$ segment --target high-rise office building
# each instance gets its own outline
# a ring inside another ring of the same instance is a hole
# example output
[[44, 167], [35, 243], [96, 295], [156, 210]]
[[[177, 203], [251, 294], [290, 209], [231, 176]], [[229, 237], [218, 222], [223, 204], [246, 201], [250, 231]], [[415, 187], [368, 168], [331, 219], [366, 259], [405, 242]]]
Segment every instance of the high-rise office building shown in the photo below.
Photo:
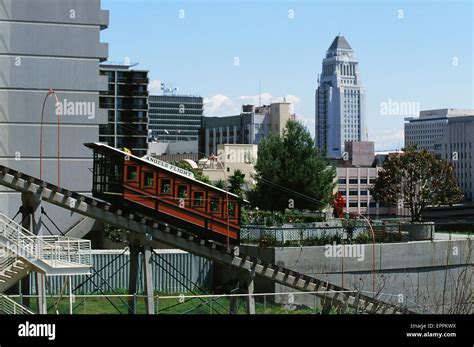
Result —
[[463, 191], [465, 202], [474, 202], [474, 157], [473, 153], [474, 149], [474, 110], [469, 111], [465, 110], [472, 115], [454, 117], [450, 117], [447, 123], [443, 129], [443, 136], [435, 140], [434, 147], [434, 152], [437, 156], [450, 162], [454, 165], [457, 181], [460, 187]]
[[201, 128], [203, 115], [203, 98], [198, 96], [172, 95], [151, 95], [149, 98], [149, 121], [148, 128], [150, 133], [149, 140], [157, 142], [197, 141], [199, 137], [199, 132]]
[[322, 63], [322, 72], [318, 79], [319, 86], [316, 91], [316, 114], [316, 143], [318, 148], [326, 151], [328, 157], [335, 158], [341, 157], [346, 141], [367, 141], [367, 132], [365, 102], [365, 92], [361, 84], [358, 61], [354, 58], [354, 52], [349, 44], [343, 36], [338, 35], [331, 44]]
[[[1, 0], [0, 6], [0, 164], [39, 177], [40, 120], [43, 102], [50, 88], [56, 91], [61, 107], [56, 108], [56, 100], [51, 95], [47, 101], [44, 114], [42, 156], [42, 178], [52, 183], [58, 183], [57, 113], [60, 115], [60, 185], [68, 189], [90, 195], [92, 183], [92, 152], [82, 144], [97, 141], [99, 136], [99, 124], [106, 122], [106, 116], [99, 108], [99, 91], [107, 89], [107, 79], [99, 75], [99, 63], [106, 60], [108, 55], [108, 45], [100, 42], [100, 32], [109, 25], [109, 12], [101, 10], [100, 0], [43, 0], [39, 1], [23, 0]], [[13, 217], [21, 204], [21, 195], [0, 186], [0, 212]], [[44, 209], [59, 228], [64, 230], [81, 218], [54, 206], [45, 204]], [[52, 232], [59, 232], [43, 217], [44, 222]]]
[[419, 118], [410, 117], [405, 119], [405, 146], [414, 145], [421, 149], [425, 149], [441, 158], [450, 162], [454, 165], [456, 175], [458, 183], [464, 194], [464, 200], [468, 202], [472, 202], [474, 198], [474, 173], [473, 169], [474, 161], [472, 154], [474, 141], [474, 110], [470, 109], [464, 109], [444, 108], [446, 109], [425, 110], [420, 112]]
[[100, 100], [100, 108], [107, 109], [108, 115], [108, 123], [100, 127], [100, 141], [119, 149], [126, 148], [132, 151], [133, 154], [141, 157], [147, 154], [148, 117], [148, 71], [131, 69], [131, 66], [126, 64], [101, 64], [101, 74], [108, 77], [108, 91], [101, 93]]
[[273, 135], [282, 135], [284, 129], [288, 120], [295, 119], [295, 115], [291, 111], [291, 104], [286, 102], [280, 102], [257, 107], [253, 105], [243, 105], [241, 115], [225, 117], [204, 117], [200, 140], [199, 142], [200, 152], [208, 156], [211, 154], [217, 154], [217, 147], [221, 144], [259, 144], [263, 138]]
[[425, 110], [420, 112], [420, 116], [416, 118], [414, 117], [409, 117], [405, 118], [404, 132], [405, 142], [405, 146], [416, 145], [421, 149], [425, 149], [433, 153], [435, 152], [435, 142], [443, 137], [444, 129], [448, 125], [448, 120], [454, 117], [460, 117], [474, 115], [474, 110], [446, 108], [446, 109]]

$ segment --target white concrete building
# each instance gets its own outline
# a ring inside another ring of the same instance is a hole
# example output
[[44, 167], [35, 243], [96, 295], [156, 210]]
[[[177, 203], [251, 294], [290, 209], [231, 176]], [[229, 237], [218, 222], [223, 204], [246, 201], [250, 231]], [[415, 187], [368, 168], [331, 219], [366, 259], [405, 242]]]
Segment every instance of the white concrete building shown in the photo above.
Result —
[[472, 167], [472, 147], [474, 140], [474, 109], [461, 109], [447, 108], [443, 109], [420, 111], [420, 118], [406, 118], [405, 129], [405, 145], [415, 145], [437, 155], [441, 158], [452, 162], [455, 168], [458, 182], [464, 193], [464, 200], [467, 202], [472, 202], [474, 198], [474, 190], [473, 185], [474, 177]]
[[198, 154], [198, 140], [194, 141], [189, 141], [167, 142], [149, 142], [148, 145], [147, 155], [154, 156], [154, 157], [164, 155], [190, 154]]
[[473, 116], [465, 117], [456, 117], [450, 118], [443, 130], [443, 136], [435, 141], [434, 146], [434, 152], [441, 158], [450, 161], [454, 165], [458, 182], [464, 194], [464, 200], [467, 202], [472, 202], [474, 198], [474, 172], [473, 168], [474, 164], [473, 154], [474, 132], [474, 112], [472, 112]]
[[322, 64], [322, 73], [318, 79], [318, 85], [315, 98], [316, 144], [319, 149], [327, 151], [327, 156], [331, 158], [340, 158], [344, 149], [345, 141], [367, 141], [367, 130], [365, 104], [365, 92], [360, 79], [358, 62], [355, 58], [352, 48], [343, 36], [337, 35], [327, 52]]
[[221, 180], [225, 182], [228, 181], [228, 177], [232, 176], [236, 170], [240, 170], [245, 176], [245, 181], [248, 187], [252, 186], [256, 183], [253, 178], [255, 171], [254, 167], [257, 161], [258, 145], [246, 144], [220, 144], [218, 148], [217, 160], [210, 160], [206, 158], [199, 160], [198, 166], [202, 168], [204, 175], [209, 177], [212, 182], [215, 182]]
[[417, 118], [411, 117], [405, 118], [405, 146], [416, 145], [420, 148], [425, 149], [431, 153], [435, 152], [434, 143], [443, 137], [444, 129], [448, 123], [448, 119], [455, 117], [462, 117], [472, 115], [474, 115], [474, 110], [446, 108], [447, 109], [426, 110], [420, 112], [420, 116]]

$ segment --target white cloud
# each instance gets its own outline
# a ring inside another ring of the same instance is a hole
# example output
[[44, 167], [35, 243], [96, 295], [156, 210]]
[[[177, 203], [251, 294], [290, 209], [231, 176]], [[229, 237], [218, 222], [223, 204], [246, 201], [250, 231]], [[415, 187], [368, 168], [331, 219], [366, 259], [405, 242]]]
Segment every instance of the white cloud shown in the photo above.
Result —
[[369, 140], [375, 142], [376, 150], [388, 150], [401, 149], [404, 145], [404, 130], [400, 129], [389, 129], [391, 130], [383, 129], [377, 130], [369, 131]]
[[295, 109], [301, 100], [299, 97], [292, 95], [288, 95], [279, 97], [275, 97], [269, 93], [263, 93], [259, 95], [231, 97], [222, 94], [218, 94], [204, 99], [204, 112], [205, 116], [214, 117], [222, 117], [240, 114], [243, 105], [248, 104], [256, 105], [263, 104], [269, 104], [273, 102], [281, 102], [284, 100], [291, 103]]
[[267, 105], [274, 102], [281, 102], [285, 101], [291, 103], [291, 112], [296, 114], [298, 120], [305, 124], [308, 129], [314, 137], [314, 130], [315, 124], [314, 115], [309, 116], [302, 114], [301, 110], [302, 106], [302, 99], [297, 96], [289, 94], [285, 96], [274, 96], [270, 93], [262, 93], [261, 95], [257, 95], [230, 97], [222, 94], [218, 94], [204, 99], [204, 115], [208, 117], [222, 117], [236, 115], [240, 114], [243, 105], [247, 104], [258, 105], [261, 103]]
[[208, 98], [204, 98], [204, 116], [217, 116], [219, 117], [228, 116], [239, 114], [241, 106], [238, 105], [236, 100], [222, 94], [218, 94]]
[[161, 94], [161, 85], [162, 81], [160, 80], [153, 80], [151, 81], [150, 82], [148, 88], [150, 95], [154, 95]]

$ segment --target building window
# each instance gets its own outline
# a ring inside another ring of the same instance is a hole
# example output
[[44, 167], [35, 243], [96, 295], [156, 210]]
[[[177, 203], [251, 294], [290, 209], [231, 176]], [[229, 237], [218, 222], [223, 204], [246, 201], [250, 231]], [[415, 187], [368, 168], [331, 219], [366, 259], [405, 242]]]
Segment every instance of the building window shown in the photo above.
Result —
[[369, 195], [368, 194], [368, 191], [366, 190], [361, 190], [360, 193], [360, 195], [365, 196]]
[[358, 203], [356, 202], [350, 202], [349, 205], [349, 207], [358, 207]]
[[339, 179], [338, 182], [340, 184], [346, 184], [346, 179]]
[[236, 212], [235, 203], [229, 203], [228, 206], [228, 212], [229, 218], [230, 218], [234, 219], [236, 216]]
[[360, 179], [360, 183], [363, 184], [367, 184], [368, 180], [366, 179]]
[[355, 179], [349, 179], [349, 184], [358, 184], [358, 179], [357, 178]]
[[144, 175], [144, 180], [143, 178], [144, 186], [145, 188], [149, 188], [154, 186], [154, 173], [150, 172], [145, 172]]
[[177, 194], [178, 194], [178, 198], [182, 198], [183, 199], [187, 198], [188, 194], [187, 193], [188, 189], [187, 185], [178, 185]]
[[171, 192], [171, 180], [167, 179], [162, 179], [161, 182], [160, 192], [164, 194], [170, 194]]
[[202, 192], [195, 192], [194, 194], [193, 205], [196, 207], [202, 207], [203, 205], [204, 197], [204, 193]]
[[358, 195], [358, 191], [356, 190], [350, 190], [349, 193], [350, 196], [357, 196]]
[[130, 181], [136, 181], [137, 179], [137, 167], [135, 166], [128, 166], [127, 169], [127, 180]]
[[219, 212], [220, 202], [218, 198], [214, 198], [210, 200], [210, 208], [211, 212]]

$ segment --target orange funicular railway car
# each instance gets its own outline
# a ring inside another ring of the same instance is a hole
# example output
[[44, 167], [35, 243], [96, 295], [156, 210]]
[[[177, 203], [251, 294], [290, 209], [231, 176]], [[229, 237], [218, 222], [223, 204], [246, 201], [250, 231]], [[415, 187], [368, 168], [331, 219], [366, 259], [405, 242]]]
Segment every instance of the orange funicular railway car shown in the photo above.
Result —
[[94, 150], [93, 183], [93, 193], [95, 197], [107, 201], [116, 206], [130, 207], [145, 215], [184, 229], [202, 238], [223, 244], [236, 245], [240, 244], [240, 226], [241, 208], [245, 201], [238, 196], [195, 179], [193, 173], [163, 161], [147, 156], [140, 158], [130, 153], [116, 149], [103, 143], [90, 143], [85, 146]]

